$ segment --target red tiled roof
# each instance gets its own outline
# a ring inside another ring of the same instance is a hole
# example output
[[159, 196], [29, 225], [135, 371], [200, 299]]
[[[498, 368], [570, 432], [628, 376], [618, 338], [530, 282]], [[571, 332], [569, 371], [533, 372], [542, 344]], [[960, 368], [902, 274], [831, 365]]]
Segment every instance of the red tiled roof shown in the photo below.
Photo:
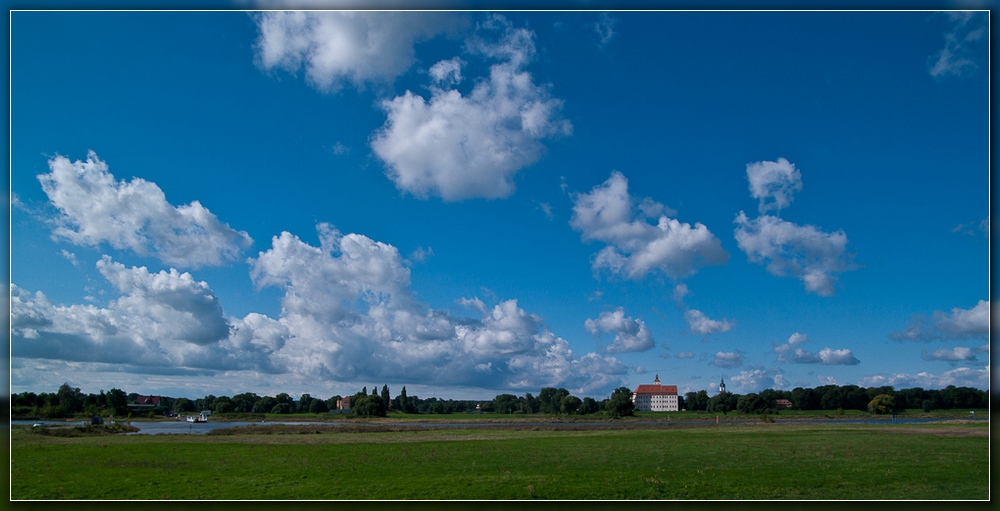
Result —
[[640, 384], [634, 392], [637, 395], [678, 395], [677, 386], [673, 385], [664, 385]]
[[136, 398], [135, 404], [144, 405], [148, 405], [150, 404], [158, 406], [160, 405], [160, 396], [148, 396], [138, 395]]

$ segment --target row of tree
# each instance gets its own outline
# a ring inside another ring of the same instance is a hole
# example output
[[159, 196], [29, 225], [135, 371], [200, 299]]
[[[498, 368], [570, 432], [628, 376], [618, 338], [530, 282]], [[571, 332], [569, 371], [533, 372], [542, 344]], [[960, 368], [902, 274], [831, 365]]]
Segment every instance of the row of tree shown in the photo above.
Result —
[[777, 409], [776, 400], [789, 400], [792, 410], [868, 410], [870, 402], [877, 396], [886, 395], [892, 398], [892, 409], [896, 411], [906, 409], [922, 409], [926, 411], [944, 409], [989, 408], [989, 393], [977, 388], [949, 386], [943, 389], [908, 388], [897, 391], [888, 386], [863, 388], [855, 385], [828, 385], [815, 388], [798, 387], [790, 391], [770, 389], [744, 395], [722, 392], [710, 398], [706, 391], [688, 392], [682, 399], [681, 409], [721, 412], [736, 411], [746, 413], [760, 413]]
[[[743, 395], [725, 392], [710, 397], [705, 389], [679, 396], [679, 409], [720, 413], [737, 412], [754, 414], [777, 411], [777, 400], [788, 400], [794, 410], [868, 410], [878, 395], [880, 407], [893, 412], [907, 408], [929, 410], [944, 409], [989, 408], [989, 392], [974, 388], [949, 386], [943, 389], [908, 388], [897, 391], [888, 386], [865, 388], [852, 385], [828, 385], [815, 388], [796, 388], [790, 391], [770, 389]], [[590, 397], [578, 398], [564, 388], [543, 387], [537, 396], [527, 393], [521, 396], [501, 394], [488, 401], [440, 399], [433, 397], [426, 399], [407, 395], [405, 385], [396, 397], [392, 399], [388, 385], [383, 385], [380, 392], [375, 386], [369, 394], [367, 387], [350, 397], [350, 409], [357, 416], [383, 416], [391, 412], [438, 414], [485, 412], [508, 414], [557, 414], [584, 415], [600, 413], [615, 417], [632, 415], [631, 389], [624, 387], [616, 388], [608, 398], [598, 401]], [[129, 404], [135, 402], [138, 395], [115, 388], [95, 394], [85, 394], [65, 382], [55, 393], [24, 392], [10, 395], [12, 417], [54, 418], [113, 414], [123, 416], [129, 413]], [[195, 413], [205, 410], [220, 414], [233, 413], [325, 413], [335, 409], [342, 396], [338, 395], [323, 400], [304, 393], [297, 401], [285, 392], [269, 397], [247, 392], [230, 397], [209, 395], [197, 399], [160, 397], [160, 407], [153, 410], [142, 410], [144, 414], [172, 414]]]
[[128, 411], [128, 403], [135, 402], [136, 394], [128, 395], [122, 389], [113, 388], [107, 392], [101, 390], [99, 394], [83, 394], [80, 389], [71, 387], [68, 383], [63, 383], [55, 393], [45, 393], [37, 394], [30, 392], [11, 394], [11, 409], [12, 417], [25, 416], [48, 418], [70, 417], [76, 415], [84, 415], [91, 416], [103, 414], [126, 415]]

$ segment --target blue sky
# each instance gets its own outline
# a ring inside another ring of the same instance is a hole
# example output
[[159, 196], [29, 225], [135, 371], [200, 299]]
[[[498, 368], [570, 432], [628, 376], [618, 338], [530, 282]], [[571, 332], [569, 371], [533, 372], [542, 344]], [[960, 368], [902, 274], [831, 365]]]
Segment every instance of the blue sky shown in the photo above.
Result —
[[64, 381], [90, 392], [117, 387], [140, 393], [195, 397], [244, 392], [334, 395], [382, 384], [424, 397], [477, 398], [563, 386], [579, 396], [605, 397], [614, 387], [651, 382], [655, 375], [684, 392], [710, 389], [723, 377], [736, 393], [832, 383], [906, 387], [989, 386], [989, 78], [987, 13], [910, 12], [499, 12], [378, 13], [14, 12], [11, 19], [11, 391], [51, 391]]

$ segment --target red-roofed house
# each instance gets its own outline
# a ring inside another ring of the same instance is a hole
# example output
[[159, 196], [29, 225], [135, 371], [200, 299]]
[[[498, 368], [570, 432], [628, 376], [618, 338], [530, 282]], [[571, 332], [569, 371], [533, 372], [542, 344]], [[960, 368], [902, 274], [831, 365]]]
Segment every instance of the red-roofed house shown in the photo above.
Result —
[[134, 403], [128, 403], [127, 406], [129, 411], [143, 411], [156, 410], [161, 408], [161, 396], [151, 396], [137, 395]]
[[136, 399], [134, 404], [139, 405], [147, 405], [160, 406], [160, 396], [149, 396], [137, 395]]
[[633, 402], [637, 411], [678, 411], [679, 409], [677, 385], [661, 385], [657, 374], [653, 384], [640, 384], [635, 390], [632, 395]]

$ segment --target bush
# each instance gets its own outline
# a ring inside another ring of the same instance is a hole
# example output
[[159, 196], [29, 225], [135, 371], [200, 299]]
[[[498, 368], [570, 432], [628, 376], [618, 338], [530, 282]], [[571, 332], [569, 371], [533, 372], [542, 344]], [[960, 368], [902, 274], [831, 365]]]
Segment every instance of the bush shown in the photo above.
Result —
[[366, 395], [352, 399], [351, 406], [354, 415], [360, 417], [386, 417], [386, 409], [384, 400], [379, 395]]

